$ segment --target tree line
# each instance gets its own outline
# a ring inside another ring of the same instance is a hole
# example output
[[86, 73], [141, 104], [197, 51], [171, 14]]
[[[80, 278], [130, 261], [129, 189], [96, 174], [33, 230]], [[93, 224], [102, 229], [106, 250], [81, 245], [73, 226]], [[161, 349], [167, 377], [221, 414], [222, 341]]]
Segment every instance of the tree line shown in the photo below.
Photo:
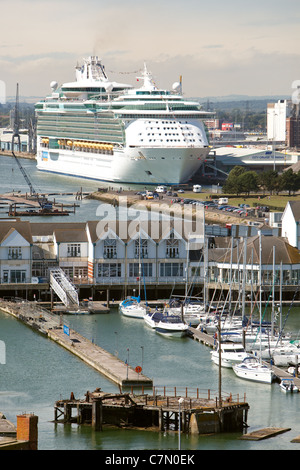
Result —
[[291, 169], [289, 169], [280, 174], [274, 170], [270, 170], [259, 173], [254, 171], [250, 171], [245, 168], [240, 166], [235, 166], [230, 172], [223, 186], [223, 193], [230, 194], [235, 194], [238, 196], [242, 194], [248, 195], [252, 192], [262, 191], [264, 195], [267, 191], [270, 195], [274, 194], [278, 194], [281, 192], [288, 192], [289, 195], [293, 194], [300, 190], [300, 171], [295, 172]]

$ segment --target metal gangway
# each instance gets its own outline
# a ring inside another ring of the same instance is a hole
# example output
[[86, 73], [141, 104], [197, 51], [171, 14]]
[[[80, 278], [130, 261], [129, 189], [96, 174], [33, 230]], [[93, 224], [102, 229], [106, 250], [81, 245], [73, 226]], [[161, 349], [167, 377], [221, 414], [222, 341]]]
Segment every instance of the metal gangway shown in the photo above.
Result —
[[73, 283], [69, 280], [64, 271], [60, 268], [51, 268], [50, 271], [50, 286], [67, 308], [78, 309], [79, 305], [78, 293], [76, 288]]

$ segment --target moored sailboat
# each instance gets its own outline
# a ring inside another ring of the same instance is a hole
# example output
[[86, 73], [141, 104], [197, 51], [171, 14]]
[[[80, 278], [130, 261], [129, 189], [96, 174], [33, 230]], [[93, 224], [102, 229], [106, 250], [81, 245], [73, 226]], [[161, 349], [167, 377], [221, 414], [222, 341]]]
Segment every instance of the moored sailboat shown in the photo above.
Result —
[[140, 297], [130, 297], [121, 302], [120, 306], [119, 307], [120, 312], [125, 316], [135, 318], [141, 318], [142, 320], [149, 310], [149, 308], [145, 305], [141, 304], [141, 300]]
[[262, 364], [258, 359], [252, 356], [248, 356], [239, 364], [234, 365], [233, 370], [238, 377], [252, 381], [265, 383], [270, 384], [274, 381], [275, 375], [272, 369], [266, 365]]

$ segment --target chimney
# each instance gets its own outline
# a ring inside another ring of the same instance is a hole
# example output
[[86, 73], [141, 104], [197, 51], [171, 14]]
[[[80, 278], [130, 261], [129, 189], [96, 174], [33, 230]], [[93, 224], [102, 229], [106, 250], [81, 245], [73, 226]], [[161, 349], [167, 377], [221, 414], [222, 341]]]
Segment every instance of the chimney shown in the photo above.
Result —
[[32, 414], [17, 415], [17, 440], [24, 441], [29, 441], [29, 450], [37, 450], [38, 446], [38, 417]]

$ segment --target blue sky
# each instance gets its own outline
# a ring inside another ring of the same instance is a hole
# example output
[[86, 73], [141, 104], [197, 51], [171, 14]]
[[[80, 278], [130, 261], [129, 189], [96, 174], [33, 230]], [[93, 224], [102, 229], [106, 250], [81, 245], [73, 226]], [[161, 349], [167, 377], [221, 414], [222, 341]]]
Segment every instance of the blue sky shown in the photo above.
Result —
[[153, 0], [149, 2], [126, 0], [0, 0], [1, 25], [0, 30], [0, 80], [5, 81], [8, 95], [15, 93], [16, 83], [19, 82], [21, 95], [43, 96], [49, 92], [49, 84], [53, 79], [60, 83], [74, 80], [76, 63], [89, 55], [97, 55], [102, 59], [111, 79], [135, 84], [135, 72], [143, 67], [144, 60], [152, 72], [158, 85], [169, 88], [182, 74], [184, 94], [188, 97], [224, 96], [232, 94], [263, 95], [290, 95], [292, 82], [300, 79], [300, 0], [253, 0], [247, 3], [235, 0], [220, 1], [186, 0]]

